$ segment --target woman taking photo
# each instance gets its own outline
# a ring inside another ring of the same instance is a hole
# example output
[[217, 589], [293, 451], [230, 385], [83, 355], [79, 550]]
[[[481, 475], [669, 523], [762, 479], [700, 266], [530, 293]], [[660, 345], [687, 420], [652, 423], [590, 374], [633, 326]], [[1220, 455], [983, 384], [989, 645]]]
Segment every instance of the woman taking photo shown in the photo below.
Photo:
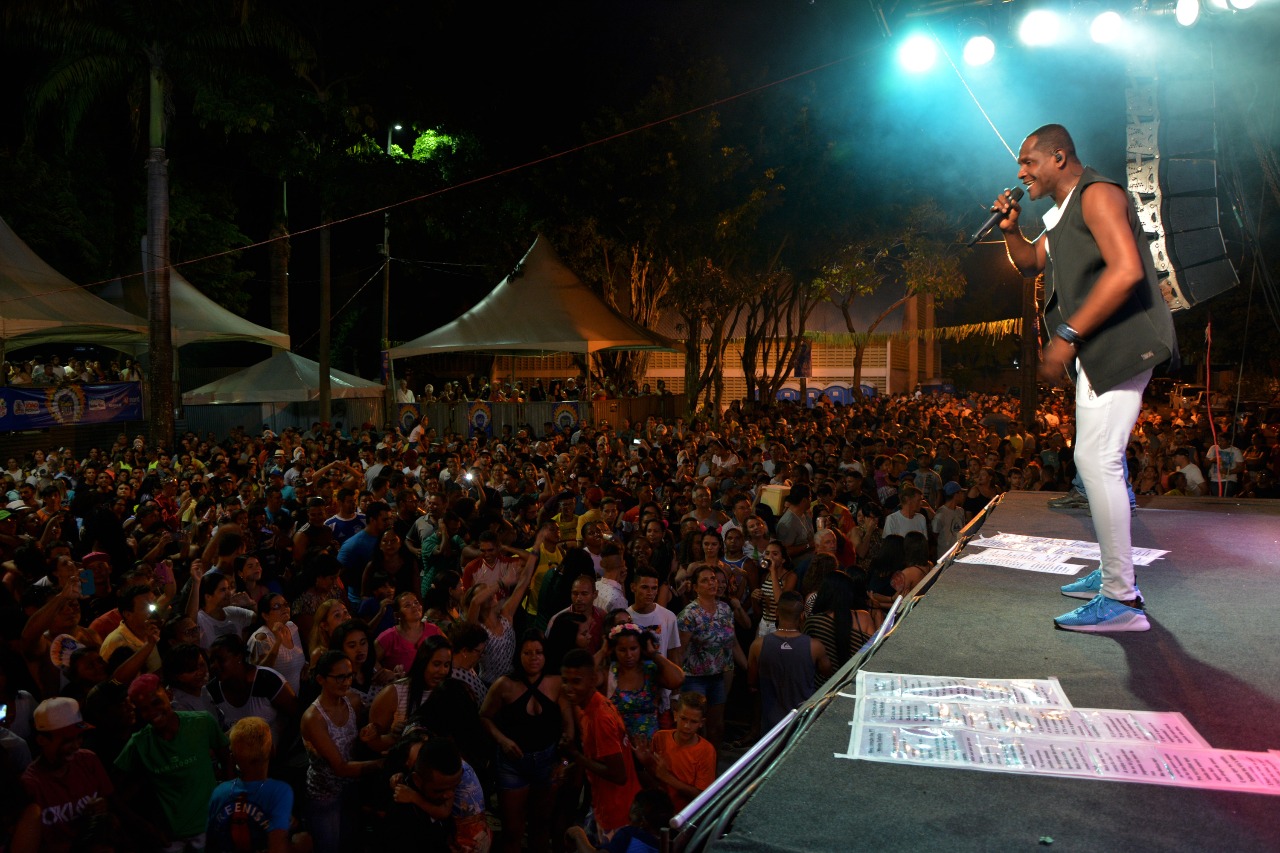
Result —
[[515, 853], [522, 849], [526, 828], [530, 835], [530, 850], [547, 850], [553, 774], [558, 765], [557, 746], [574, 729], [569, 705], [560, 705], [560, 677], [545, 674], [545, 651], [541, 633], [531, 630], [521, 639], [510, 675], [499, 677], [491, 687], [480, 710], [481, 721], [500, 749], [497, 772], [503, 831], [503, 849]]
[[442, 632], [434, 624], [423, 622], [423, 607], [417, 592], [402, 592], [396, 597], [395, 626], [378, 635], [376, 642], [378, 662], [384, 667], [407, 670], [412, 663], [418, 648], [426, 638], [433, 636], [441, 636]]
[[733, 666], [736, 643], [734, 631], [734, 614], [730, 605], [719, 598], [720, 584], [717, 570], [711, 566], [702, 566], [696, 570], [693, 579], [695, 599], [680, 612], [677, 622], [683, 652], [684, 688], [701, 694], [707, 698], [707, 738], [719, 752], [724, 731], [725, 673]]
[[633, 623], [628, 622], [611, 629], [608, 634], [610, 660], [605, 675], [605, 696], [612, 701], [622, 718], [629, 737], [649, 739], [658, 729], [658, 716], [664, 690], [677, 690], [685, 680], [684, 671], [659, 653], [657, 640], [652, 634]]
[[353, 756], [357, 741], [369, 742], [376, 739], [377, 731], [371, 726], [359, 727], [367, 706], [349, 691], [355, 670], [350, 659], [340, 651], [330, 651], [321, 655], [313, 667], [321, 694], [302, 716], [301, 731], [309, 756], [306, 783], [308, 799], [308, 820], [315, 853], [335, 853], [354, 849], [359, 826], [359, 804], [354, 781], [367, 774], [380, 770], [383, 761], [354, 761]]

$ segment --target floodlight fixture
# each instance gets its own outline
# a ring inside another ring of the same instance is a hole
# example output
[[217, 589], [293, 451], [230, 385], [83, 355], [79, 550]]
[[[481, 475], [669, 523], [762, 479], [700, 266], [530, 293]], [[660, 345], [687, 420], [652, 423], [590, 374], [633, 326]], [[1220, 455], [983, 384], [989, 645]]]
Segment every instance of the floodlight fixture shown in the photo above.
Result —
[[1255, 4], [1257, 0], [1228, 0], [1230, 6], [1233, 10], [1242, 11], [1252, 8]]
[[1115, 10], [1106, 10], [1094, 17], [1089, 26], [1090, 37], [1097, 44], [1112, 44], [1123, 34], [1125, 27], [1124, 19]]
[[1048, 9], [1033, 9], [1025, 15], [1019, 27], [1019, 38], [1026, 44], [1030, 46], [1046, 46], [1052, 44], [1057, 40], [1061, 27], [1061, 20], [1058, 14]]
[[1175, 8], [1175, 19], [1177, 23], [1184, 27], [1189, 27], [1194, 25], [1198, 21], [1201, 11], [1201, 5], [1200, 0], [1177, 0]]
[[963, 49], [963, 56], [966, 63], [971, 66], [979, 66], [989, 63], [994, 57], [996, 48], [994, 42], [988, 34], [980, 34], [968, 37]]
[[988, 26], [984, 21], [977, 18], [970, 18], [963, 21], [958, 28], [958, 35], [963, 44], [963, 57], [966, 63], [971, 66], [978, 66], [986, 64], [994, 58], [996, 47]]
[[903, 68], [910, 73], [922, 73], [931, 69], [937, 60], [937, 46], [934, 38], [921, 34], [916, 34], [908, 37], [902, 44], [898, 52], [898, 59]]

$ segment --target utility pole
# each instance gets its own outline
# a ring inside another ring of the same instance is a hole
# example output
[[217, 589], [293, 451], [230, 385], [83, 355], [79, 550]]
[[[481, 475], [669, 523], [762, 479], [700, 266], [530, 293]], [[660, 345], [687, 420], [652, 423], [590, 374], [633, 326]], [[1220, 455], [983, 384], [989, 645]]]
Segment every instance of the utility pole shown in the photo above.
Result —
[[[390, 271], [391, 267], [390, 240], [390, 211], [384, 211], [384, 237], [382, 249], [384, 258], [382, 303], [381, 308], [381, 350], [384, 367], [384, 381], [385, 385], [384, 402], [384, 425], [396, 423], [397, 397], [393, 363], [387, 353], [390, 347], [389, 328]], [[388, 129], [386, 152], [390, 158], [392, 153], [393, 135], [395, 131], [402, 129], [402, 125], [394, 125]]]

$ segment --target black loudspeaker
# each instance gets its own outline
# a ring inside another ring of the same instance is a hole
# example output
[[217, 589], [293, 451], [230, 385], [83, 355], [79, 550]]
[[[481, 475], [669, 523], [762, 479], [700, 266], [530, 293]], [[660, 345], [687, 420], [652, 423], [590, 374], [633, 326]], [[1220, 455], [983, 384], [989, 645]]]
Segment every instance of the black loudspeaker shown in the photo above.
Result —
[[1205, 301], [1234, 287], [1239, 283], [1238, 276], [1229, 260], [1224, 259], [1180, 270], [1179, 279], [1184, 297], [1194, 304]]
[[1168, 158], [1184, 158], [1204, 155], [1213, 156], [1216, 150], [1214, 124], [1212, 120], [1170, 120], [1161, 122], [1158, 137], [1160, 156]]
[[1175, 268], [1180, 270], [1197, 266], [1226, 257], [1226, 250], [1221, 230], [1217, 226], [1200, 230], [1166, 234], [1165, 242], [1171, 261]]
[[1167, 235], [1217, 226], [1219, 222], [1219, 211], [1216, 197], [1173, 197], [1164, 200], [1162, 218]]
[[1216, 162], [1208, 159], [1162, 159], [1160, 171], [1159, 182], [1164, 194], [1170, 196], [1205, 193], [1216, 194], [1217, 188]]

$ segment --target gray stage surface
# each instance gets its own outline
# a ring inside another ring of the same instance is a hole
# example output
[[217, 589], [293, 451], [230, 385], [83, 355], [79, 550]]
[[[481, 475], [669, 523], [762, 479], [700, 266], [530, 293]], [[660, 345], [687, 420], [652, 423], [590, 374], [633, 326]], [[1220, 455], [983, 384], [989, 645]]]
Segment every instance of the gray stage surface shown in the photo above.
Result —
[[[1053, 630], [1052, 619], [1079, 603], [1058, 594], [1062, 576], [958, 563], [951, 565], [864, 668], [874, 671], [994, 678], [1058, 677], [1075, 706], [1182, 712], [1213, 747], [1252, 750], [1280, 749], [1280, 654], [1276, 626], [1280, 586], [1280, 502], [1154, 497], [1145, 501], [1133, 521], [1134, 546], [1167, 549], [1172, 553], [1137, 575], [1153, 627], [1146, 633], [1088, 635]], [[762, 785], [713, 849], [735, 851], [873, 850], [878, 851], [1007, 851], [1280, 850], [1280, 798], [1145, 785], [883, 764], [833, 758], [847, 749], [853, 700], [837, 697]], [[1003, 532], [1095, 541], [1088, 513], [1047, 510], [1043, 493], [1013, 493], [990, 515], [981, 534]]]

